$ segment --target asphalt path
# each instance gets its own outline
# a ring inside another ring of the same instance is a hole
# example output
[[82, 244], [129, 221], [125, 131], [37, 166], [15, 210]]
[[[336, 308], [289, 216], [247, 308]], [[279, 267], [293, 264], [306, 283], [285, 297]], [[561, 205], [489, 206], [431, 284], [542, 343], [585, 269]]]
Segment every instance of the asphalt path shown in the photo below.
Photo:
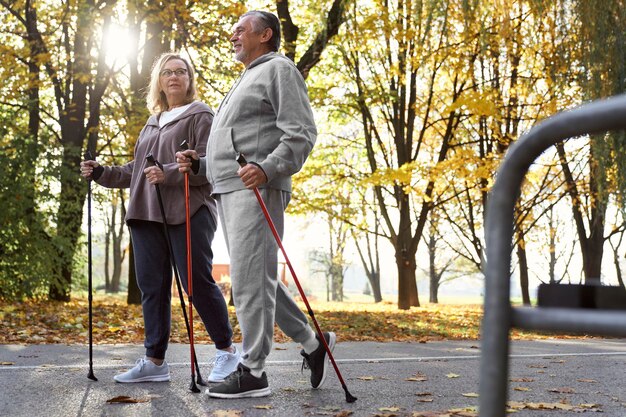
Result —
[[[292, 343], [275, 345], [266, 366], [272, 394], [265, 398], [230, 400], [209, 399], [204, 393], [196, 394], [189, 392], [190, 379], [189, 350], [188, 345], [171, 345], [167, 357], [173, 380], [166, 383], [120, 384], [112, 380], [115, 374], [130, 367], [144, 351], [140, 345], [94, 345], [94, 373], [98, 381], [88, 380], [88, 348], [81, 345], [0, 345], [0, 416], [22, 417], [45, 416], [57, 417], [78, 416], [126, 417], [143, 416], [161, 417], [182, 416], [375, 416], [464, 415], [472, 415], [478, 406], [480, 346], [478, 341], [449, 341], [421, 343], [338, 342], [334, 354], [350, 393], [359, 399], [354, 403], [347, 403], [344, 392], [333, 370], [322, 389], [311, 390], [307, 373], [301, 374], [300, 346]], [[626, 339], [550, 339], [546, 340], [512, 342], [510, 359], [509, 398], [517, 416], [568, 416], [599, 412], [605, 416], [626, 417]], [[208, 362], [216, 351], [210, 346], [196, 346], [203, 375], [211, 371]], [[111, 403], [107, 401], [120, 396], [130, 397], [135, 403]]]

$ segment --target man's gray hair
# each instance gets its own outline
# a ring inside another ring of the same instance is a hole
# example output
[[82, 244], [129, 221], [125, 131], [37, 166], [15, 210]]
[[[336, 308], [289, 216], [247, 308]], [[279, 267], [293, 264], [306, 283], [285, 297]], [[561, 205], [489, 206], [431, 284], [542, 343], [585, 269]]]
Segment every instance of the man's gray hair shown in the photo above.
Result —
[[281, 37], [280, 26], [280, 22], [277, 16], [272, 13], [254, 10], [245, 13], [240, 17], [252, 16], [256, 18], [253, 21], [253, 26], [256, 33], [258, 33], [268, 28], [272, 30], [272, 36], [269, 42], [269, 45], [272, 51], [277, 52], [280, 47]]

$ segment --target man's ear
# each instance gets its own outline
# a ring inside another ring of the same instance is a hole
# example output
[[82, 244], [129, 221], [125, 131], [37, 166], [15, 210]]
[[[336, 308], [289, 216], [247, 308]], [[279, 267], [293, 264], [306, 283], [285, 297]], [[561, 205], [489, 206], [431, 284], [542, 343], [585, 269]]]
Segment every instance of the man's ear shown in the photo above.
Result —
[[273, 33], [272, 29], [268, 27], [263, 30], [261, 38], [261, 42], [269, 42], [271, 39], [273, 35]]

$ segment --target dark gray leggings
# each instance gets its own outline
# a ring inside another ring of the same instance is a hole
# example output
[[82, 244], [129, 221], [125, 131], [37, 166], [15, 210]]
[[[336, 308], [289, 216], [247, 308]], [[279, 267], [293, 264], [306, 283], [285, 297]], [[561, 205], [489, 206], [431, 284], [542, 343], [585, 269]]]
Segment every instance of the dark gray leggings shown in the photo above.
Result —
[[[164, 360], [170, 335], [171, 315], [171, 290], [173, 277], [168, 246], [165, 237], [162, 223], [130, 219], [129, 224], [134, 252], [137, 283], [142, 294], [142, 304], [145, 332], [145, 340], [146, 356]], [[193, 287], [193, 303], [217, 349], [224, 349], [231, 345], [232, 329], [228, 320], [228, 313], [225, 301], [211, 274], [213, 253], [210, 246], [216, 230], [216, 224], [207, 208], [203, 206], [191, 218], [191, 232]], [[184, 223], [177, 225], [168, 225], [175, 259], [184, 290], [187, 291], [186, 227]]]

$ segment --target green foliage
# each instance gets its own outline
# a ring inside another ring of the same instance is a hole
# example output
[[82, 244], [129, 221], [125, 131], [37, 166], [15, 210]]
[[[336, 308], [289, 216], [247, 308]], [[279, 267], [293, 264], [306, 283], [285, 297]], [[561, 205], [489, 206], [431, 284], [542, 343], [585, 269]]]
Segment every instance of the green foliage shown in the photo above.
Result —
[[[22, 130], [15, 122], [20, 120], [19, 113], [4, 108], [0, 110], [0, 208], [0, 283], [0, 298], [10, 300], [38, 297], [44, 296], [47, 292], [51, 274], [51, 260], [54, 259], [55, 246], [49, 232], [51, 210], [49, 196], [45, 190], [40, 188], [49, 174], [45, 166], [40, 166], [34, 153], [33, 139]], [[31, 172], [39, 171], [38, 183], [33, 183]]]

